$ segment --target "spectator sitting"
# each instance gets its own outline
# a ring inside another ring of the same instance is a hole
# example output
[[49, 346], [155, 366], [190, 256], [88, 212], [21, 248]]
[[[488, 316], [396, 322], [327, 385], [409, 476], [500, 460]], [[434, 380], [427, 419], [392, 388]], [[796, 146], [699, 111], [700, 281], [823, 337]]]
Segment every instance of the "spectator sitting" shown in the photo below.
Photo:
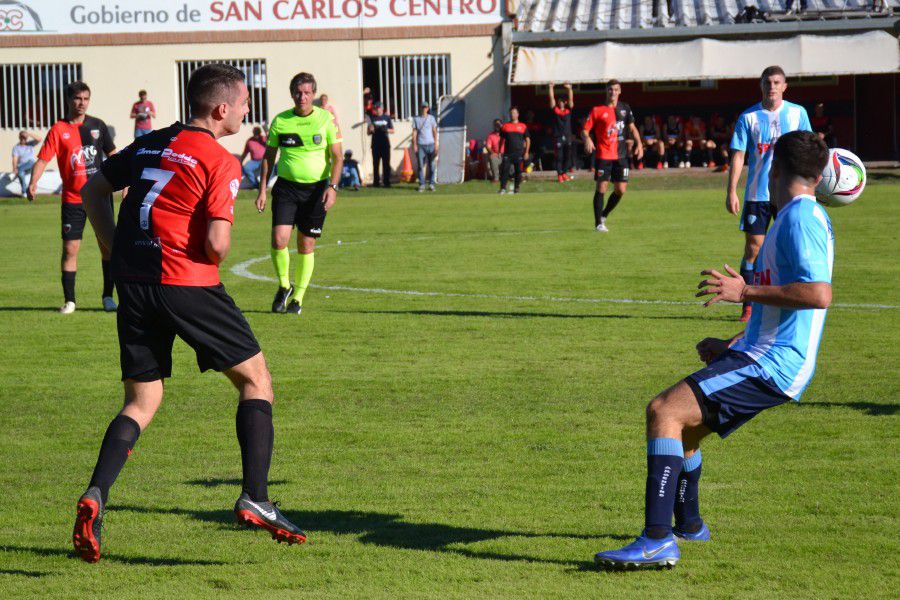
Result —
[[155, 107], [153, 103], [148, 100], [148, 95], [146, 90], [139, 90], [139, 100], [133, 104], [130, 117], [135, 120], [134, 139], [138, 138], [151, 132], [152, 130], [152, 118], [156, 117]]
[[341, 188], [350, 187], [357, 192], [361, 188], [361, 178], [359, 170], [358, 162], [352, 158], [352, 150], [347, 150], [344, 154], [344, 160], [342, 169], [340, 186]]
[[695, 153], [699, 155], [702, 166], [707, 167], [711, 161], [714, 165], [712, 150], [715, 146], [707, 138], [706, 125], [700, 117], [696, 116], [691, 116], [686, 124], [684, 128], [685, 144], [684, 152], [686, 157], [687, 167], [691, 167], [693, 157]]
[[493, 125], [493, 131], [486, 137], [483, 151], [487, 158], [487, 176], [491, 181], [495, 183], [499, 182], [500, 172], [500, 168], [502, 161], [503, 144], [500, 132], [502, 127], [502, 121], [499, 119], [495, 119]]
[[18, 135], [18, 143], [12, 148], [12, 171], [16, 174], [21, 186], [21, 197], [27, 197], [27, 191], [30, 180], [30, 172], [35, 163], [35, 146], [41, 141], [41, 137], [25, 130], [21, 130]]
[[835, 148], [836, 142], [833, 127], [830, 117], [825, 115], [825, 108], [823, 103], [819, 102], [814, 106], [814, 115], [810, 120], [813, 131], [824, 141], [829, 148]]
[[733, 128], [726, 125], [725, 118], [721, 115], [715, 115], [712, 120], [709, 129], [709, 138], [711, 142], [715, 144], [714, 153], [716, 167], [716, 171], [723, 171], [727, 170], [729, 162], [729, 149]]
[[253, 135], [246, 141], [244, 149], [239, 159], [243, 163], [244, 159], [249, 156], [249, 160], [242, 165], [242, 171], [248, 182], [253, 189], [259, 187], [259, 173], [261, 164], [266, 152], [266, 137], [263, 133], [261, 127], [257, 126], [252, 129]]
[[657, 157], [656, 166], [657, 170], [662, 168], [662, 161], [665, 156], [665, 146], [661, 136], [659, 126], [654, 116], [650, 115], [645, 115], [639, 128], [639, 132], [643, 139], [645, 148], [655, 151]]
[[683, 125], [679, 117], [673, 115], [669, 115], [665, 124], [664, 129], [666, 152], [666, 159], [663, 164], [667, 168], [672, 164], [676, 164], [683, 169], [686, 165], [682, 153], [684, 147], [683, 134]]

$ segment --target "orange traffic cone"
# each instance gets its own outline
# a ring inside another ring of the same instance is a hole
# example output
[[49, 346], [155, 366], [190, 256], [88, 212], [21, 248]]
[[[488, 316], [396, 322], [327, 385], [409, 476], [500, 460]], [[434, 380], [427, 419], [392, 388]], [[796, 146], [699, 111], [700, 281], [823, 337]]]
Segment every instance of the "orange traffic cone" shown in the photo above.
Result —
[[400, 177], [401, 181], [407, 183], [413, 181], [414, 175], [411, 159], [409, 148], [405, 148], [404, 151], [403, 160]]

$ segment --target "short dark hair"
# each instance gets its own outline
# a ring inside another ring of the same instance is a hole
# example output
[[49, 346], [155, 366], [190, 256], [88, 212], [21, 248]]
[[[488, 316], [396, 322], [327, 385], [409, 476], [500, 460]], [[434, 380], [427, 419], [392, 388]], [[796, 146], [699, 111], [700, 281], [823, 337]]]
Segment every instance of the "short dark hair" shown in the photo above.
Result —
[[777, 65], [773, 65], [768, 67], [764, 69], [759, 79], [765, 79], [773, 75], [780, 75], [786, 79], [786, 75], [784, 71], [781, 67]]
[[828, 161], [829, 151], [824, 141], [816, 133], [805, 131], [793, 131], [781, 136], [775, 144], [773, 156], [773, 164], [778, 166], [780, 175], [793, 178], [798, 177], [813, 182], [820, 176]]
[[299, 72], [290, 80], [290, 94], [293, 96], [298, 87], [303, 84], [312, 84], [314, 94], [317, 90], [317, 83], [315, 78], [312, 74], [305, 72]]
[[520, 112], [519, 109], [520, 108], [516, 105], [512, 105], [509, 110], [510, 112], [513, 110], [517, 110], [515, 111]]
[[610, 87], [616, 85], [620, 85], [621, 87], [621, 83], [619, 80], [615, 79], [612, 79], [608, 80], [605, 87]]
[[138, 91], [139, 96], [146, 95], [147, 95], [147, 91], [143, 89], [142, 89]]
[[211, 63], [196, 69], [191, 75], [187, 87], [187, 97], [192, 117], [206, 116], [213, 107], [223, 102], [233, 101], [236, 95], [236, 87], [238, 83], [244, 82], [245, 76], [243, 72], [235, 67], [222, 63]]
[[75, 81], [67, 84], [65, 91], [67, 99], [71, 100], [78, 94], [82, 92], [86, 92], [91, 93], [89, 86], [85, 83], [81, 81]]

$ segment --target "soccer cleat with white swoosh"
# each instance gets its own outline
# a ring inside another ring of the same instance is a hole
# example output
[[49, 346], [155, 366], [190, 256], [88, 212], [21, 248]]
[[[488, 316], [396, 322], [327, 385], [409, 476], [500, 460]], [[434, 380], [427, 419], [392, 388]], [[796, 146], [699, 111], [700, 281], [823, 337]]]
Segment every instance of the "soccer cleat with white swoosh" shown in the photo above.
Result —
[[671, 533], [663, 539], [651, 539], [643, 533], [633, 542], [618, 550], [600, 552], [595, 555], [595, 562], [603, 566], [626, 569], [631, 568], [654, 567], [659, 568], [663, 567], [672, 568], [680, 558], [680, 552], [675, 538]]
[[237, 521], [241, 524], [249, 527], [254, 526], [267, 530], [277, 542], [286, 542], [290, 545], [307, 541], [306, 534], [284, 516], [275, 503], [269, 501], [261, 502], [254, 502], [245, 491], [236, 502], [234, 509]]

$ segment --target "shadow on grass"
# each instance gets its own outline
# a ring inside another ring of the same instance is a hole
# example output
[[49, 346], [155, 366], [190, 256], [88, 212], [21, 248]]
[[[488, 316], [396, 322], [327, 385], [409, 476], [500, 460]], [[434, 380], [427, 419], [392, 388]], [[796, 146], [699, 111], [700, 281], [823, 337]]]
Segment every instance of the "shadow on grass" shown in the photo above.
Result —
[[[206, 487], [235, 486], [240, 487], [243, 483], [241, 479], [235, 478], [200, 478], [186, 481], [185, 484]], [[290, 483], [286, 480], [270, 480], [267, 485], [280, 485]]]
[[844, 403], [836, 402], [799, 402], [794, 405], [803, 408], [848, 408], [860, 411], [871, 416], [894, 416], [900, 409], [900, 404], [894, 403], [888, 403], [882, 404], [870, 402], [848, 402]]
[[736, 320], [733, 316], [729, 317], [723, 316], [698, 316], [681, 315], [659, 316], [612, 314], [583, 314], [519, 311], [471, 311], [449, 310], [363, 310], [359, 311], [335, 311], [339, 312], [349, 312], [361, 314], [408, 315], [429, 316], [507, 318], [550, 318], [573, 319], [626, 319], [671, 320], [722, 321], [732, 322]]
[[32, 578], [39, 578], [44, 577], [50, 575], [50, 572], [32, 571], [17, 569], [0, 569], [0, 576], [5, 575], [20, 576]]
[[[221, 561], [198, 559], [186, 559], [159, 557], [128, 556], [117, 554], [101, 553], [101, 560], [131, 565], [154, 566], [219, 566], [229, 564]], [[76, 558], [72, 550], [53, 547], [44, 547], [1, 545], [0, 553], [25, 552], [46, 557], [58, 556]]]
[[[404, 521], [402, 515], [370, 512], [325, 510], [321, 511], [285, 511], [285, 515], [304, 530], [359, 536], [360, 543], [399, 549], [431, 551], [478, 559], [543, 563], [582, 568], [591, 563], [587, 561], [548, 559], [528, 555], [476, 550], [453, 547], [458, 544], [470, 544], [508, 537], [539, 538], [553, 538], [630, 540], [634, 536], [615, 534], [597, 534], [593, 535], [566, 533], [514, 531], [451, 526], [437, 523], [411, 523]], [[126, 506], [110, 507], [115, 510], [185, 516], [201, 521], [236, 527], [233, 512], [224, 510], [204, 511], [175, 508]]]

